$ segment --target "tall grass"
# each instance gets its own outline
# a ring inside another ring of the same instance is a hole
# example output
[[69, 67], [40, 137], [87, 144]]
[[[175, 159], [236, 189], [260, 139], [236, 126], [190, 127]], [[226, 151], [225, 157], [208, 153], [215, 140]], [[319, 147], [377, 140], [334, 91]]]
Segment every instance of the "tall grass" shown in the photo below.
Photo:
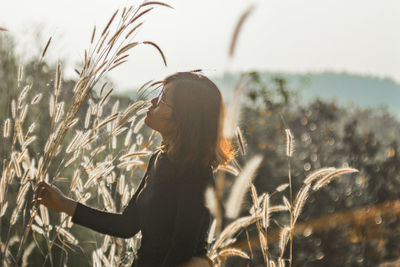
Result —
[[[238, 232], [255, 224], [259, 238], [260, 249], [266, 266], [292, 266], [293, 237], [296, 223], [301, 214], [303, 208], [307, 201], [311, 188], [315, 191], [318, 190], [340, 175], [357, 172], [357, 170], [352, 168], [341, 168], [337, 169], [333, 167], [319, 169], [307, 176], [303, 181], [303, 185], [296, 193], [292, 201], [291, 178], [291, 172], [290, 161], [294, 154], [293, 145], [293, 137], [289, 129], [286, 129], [286, 154], [288, 158], [288, 182], [278, 186], [274, 192], [258, 195], [256, 188], [252, 182], [255, 174], [262, 161], [262, 156], [256, 156], [249, 161], [237, 177], [226, 203], [225, 216], [234, 220], [229, 224], [214, 238], [214, 231], [210, 231], [209, 241], [213, 240], [210, 244], [208, 255], [213, 261], [216, 266], [222, 266], [228, 256], [238, 256], [250, 260], [250, 256], [244, 251], [233, 248]], [[289, 224], [278, 224], [281, 229], [278, 247], [280, 252], [277, 258], [274, 258], [270, 251], [271, 244], [268, 243], [268, 230], [271, 215], [277, 212], [289, 212]], [[250, 216], [238, 217], [240, 213], [244, 196], [248, 191], [251, 196], [252, 202], [252, 206], [249, 211]], [[289, 186], [289, 201], [284, 195], [282, 204], [274, 205], [270, 205], [270, 196], [275, 194], [284, 192]], [[206, 195], [207, 203], [218, 203], [220, 200], [215, 199], [218, 194], [211, 193], [211, 188]], [[215, 211], [215, 205], [209, 205], [215, 217], [214, 224], [223, 218], [218, 218], [221, 214]], [[253, 254], [250, 242], [249, 244], [249, 251]], [[289, 243], [289, 253], [285, 252]], [[239, 144], [244, 142], [242, 139]]]
[[[146, 2], [140, 5], [127, 7], [116, 11], [99, 34], [95, 27], [92, 32], [89, 49], [85, 50], [83, 66], [78, 72], [79, 77], [70, 95], [71, 99], [61, 99], [62, 83], [62, 66], [58, 64], [54, 79], [54, 89], [50, 93], [48, 107], [50, 133], [40, 153], [31, 147], [39, 137], [35, 135], [35, 123], [26, 126], [26, 119], [30, 109], [41, 101], [42, 96], [40, 92], [31, 95], [32, 84], [24, 85], [23, 67], [20, 68], [17, 79], [19, 95], [17, 99], [11, 101], [11, 118], [7, 118], [3, 125], [3, 142], [11, 143], [8, 159], [3, 160], [2, 173], [0, 181], [0, 215], [3, 227], [6, 223], [2, 218], [8, 218], [9, 222], [6, 236], [0, 236], [1, 256], [0, 261], [2, 266], [26, 265], [32, 251], [40, 252], [43, 257], [43, 265], [55, 265], [52, 250], [56, 246], [62, 250], [61, 262], [67, 263], [69, 251], [83, 250], [78, 240], [71, 232], [72, 223], [71, 218], [62, 214], [51, 215], [45, 206], [30, 206], [30, 201], [26, 196], [31, 195], [38, 181], [46, 181], [52, 184], [69, 183], [68, 194], [83, 203], [94, 199], [109, 212], [120, 212], [128, 202], [134, 191], [132, 180], [137, 169], [146, 167], [142, 158], [151, 154], [149, 148], [152, 143], [150, 137], [146, 140], [141, 132], [144, 114], [149, 106], [148, 101], [139, 100], [120, 110], [118, 101], [108, 104], [113, 88], [107, 88], [107, 82], [101, 85], [103, 76], [128, 60], [130, 50], [139, 45], [150, 45], [159, 52], [165, 65], [166, 61], [164, 54], [156, 44], [150, 41], [139, 42], [134, 40], [136, 31], [142, 26], [145, 15], [158, 6], [170, 7], [161, 2]], [[130, 240], [121, 241], [114, 238], [105, 238], [103, 243], [92, 255], [92, 263], [96, 265], [103, 264], [109, 266], [117, 265], [123, 262], [124, 252], [136, 249], [138, 236]], [[159, 86], [160, 82], [149, 82], [141, 88], [140, 97], [144, 98]], [[89, 104], [84, 123], [80, 123], [78, 113], [85, 104]], [[43, 49], [40, 60], [44, 58], [51, 46], [52, 38], [50, 38]], [[11, 198], [13, 191], [18, 192], [15, 200]], [[107, 109], [112, 112], [105, 114]], [[31, 244], [26, 242], [32, 239]]]
[[[253, 256], [253, 250], [246, 230], [250, 255], [244, 251], [233, 248], [239, 232], [255, 224], [258, 234], [261, 253], [267, 267], [292, 265], [293, 259], [293, 241], [295, 225], [307, 200], [311, 188], [315, 191], [320, 189], [339, 175], [353, 173], [359, 171], [352, 168], [338, 168], [330, 167], [317, 170], [305, 178], [302, 186], [294, 197], [292, 188], [291, 163], [294, 153], [294, 137], [288, 127], [285, 131], [286, 146], [285, 151], [288, 162], [288, 183], [284, 183], [279, 186], [271, 193], [265, 192], [258, 196], [256, 188], [252, 182], [263, 159], [261, 155], [256, 155], [247, 162], [243, 168], [234, 160], [232, 165], [219, 169], [237, 176], [224, 206], [223, 203], [223, 186], [217, 187], [217, 192], [212, 192], [211, 187], [207, 191], [205, 197], [209, 207], [215, 218], [208, 236], [209, 245], [208, 256], [213, 262], [215, 266], [223, 266], [228, 256], [238, 256], [250, 260]], [[230, 104], [224, 134], [232, 138], [236, 128], [236, 138], [241, 154], [246, 160], [246, 142], [239, 127], [240, 107], [240, 99], [248, 84], [251, 79], [247, 76], [243, 76], [237, 84], [233, 100]], [[270, 227], [270, 219], [272, 214], [279, 212], [289, 212], [289, 224], [275, 222], [280, 228], [280, 236], [278, 246], [280, 252], [278, 256], [272, 255], [268, 238], [268, 227]], [[228, 57], [233, 58], [237, 41], [241, 29], [255, 7], [251, 5], [240, 17], [235, 27], [231, 40]], [[249, 210], [250, 216], [239, 217], [244, 197], [249, 191], [253, 204]], [[282, 204], [272, 205], [270, 197], [278, 193], [282, 193], [289, 187], [289, 200], [283, 195]], [[221, 172], [217, 178], [217, 184], [223, 184], [226, 176]], [[219, 231], [221, 224], [224, 220], [224, 216], [232, 221]], [[289, 252], [287, 257], [285, 251], [289, 243]], [[221, 210], [225, 210], [225, 214], [221, 214]]]

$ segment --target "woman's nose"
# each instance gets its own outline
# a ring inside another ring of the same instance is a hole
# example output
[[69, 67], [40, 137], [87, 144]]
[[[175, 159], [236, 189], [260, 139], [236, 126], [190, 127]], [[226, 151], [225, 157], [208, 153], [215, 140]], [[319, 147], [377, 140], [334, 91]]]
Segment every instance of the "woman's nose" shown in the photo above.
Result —
[[157, 101], [157, 97], [155, 97], [152, 99], [151, 99], [150, 103], [151, 102], [153, 106], [156, 106]]

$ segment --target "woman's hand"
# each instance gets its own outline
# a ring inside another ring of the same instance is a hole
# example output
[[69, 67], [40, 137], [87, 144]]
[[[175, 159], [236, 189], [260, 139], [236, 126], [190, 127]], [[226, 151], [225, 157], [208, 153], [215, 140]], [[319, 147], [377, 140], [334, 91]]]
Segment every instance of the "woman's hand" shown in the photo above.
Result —
[[35, 196], [32, 204], [41, 204], [54, 211], [63, 212], [67, 213], [68, 215], [73, 216], [76, 206], [76, 202], [68, 198], [56, 187], [48, 184], [44, 182], [40, 182], [37, 186], [35, 190]]

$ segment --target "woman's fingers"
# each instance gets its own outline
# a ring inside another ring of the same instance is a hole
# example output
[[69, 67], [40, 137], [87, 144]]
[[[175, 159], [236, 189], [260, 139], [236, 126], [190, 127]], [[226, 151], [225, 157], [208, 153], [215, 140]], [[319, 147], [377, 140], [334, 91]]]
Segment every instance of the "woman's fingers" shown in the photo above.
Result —
[[43, 200], [47, 198], [49, 194], [49, 190], [48, 190], [50, 186], [47, 183], [43, 182], [39, 182], [36, 187], [35, 190], [34, 196], [34, 200], [33, 200], [32, 204], [42, 204]]
[[36, 187], [36, 189], [40, 188], [49, 189], [51, 188], [51, 186], [45, 182], [41, 181], [43, 182], [39, 182]]
[[36, 198], [37, 197], [42, 197], [42, 196], [46, 189], [44, 186], [38, 186], [35, 191]]

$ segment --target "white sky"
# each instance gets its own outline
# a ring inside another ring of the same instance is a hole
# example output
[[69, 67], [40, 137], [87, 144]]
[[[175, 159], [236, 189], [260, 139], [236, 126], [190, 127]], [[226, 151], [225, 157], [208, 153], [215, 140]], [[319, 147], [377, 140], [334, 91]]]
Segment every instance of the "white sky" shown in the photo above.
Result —
[[[131, 88], [151, 79], [160, 79], [172, 72], [201, 68], [209, 70], [205, 73], [210, 76], [218, 75], [225, 71], [248, 70], [259, 70], [301, 72], [330, 70], [390, 77], [400, 82], [400, 0], [257, 0], [253, 1], [233, 0], [185, 0], [173, 1], [165, 1], [174, 7], [174, 10], [159, 7], [156, 11], [147, 16], [145, 24], [138, 36], [138, 40], [151, 40], [158, 44], [166, 55], [169, 67], [165, 68], [159, 55], [153, 48], [144, 46], [132, 49], [130, 61], [118, 69], [111, 76], [120, 89]], [[88, 48], [93, 26], [102, 29], [115, 9], [136, 2], [124, 0], [70, 0], [66, 1], [52, 0], [0, 0], [0, 26], [8, 28], [12, 34], [18, 38], [18, 48], [27, 55], [30, 48], [37, 50], [32, 37], [39, 27], [42, 31], [42, 47], [50, 36], [54, 35], [54, 41], [48, 56], [52, 60], [65, 59], [70, 70], [82, 59], [83, 49]], [[234, 59], [230, 62], [227, 57], [229, 44], [233, 30], [240, 15], [254, 2], [257, 7], [243, 26], [237, 45]]]

